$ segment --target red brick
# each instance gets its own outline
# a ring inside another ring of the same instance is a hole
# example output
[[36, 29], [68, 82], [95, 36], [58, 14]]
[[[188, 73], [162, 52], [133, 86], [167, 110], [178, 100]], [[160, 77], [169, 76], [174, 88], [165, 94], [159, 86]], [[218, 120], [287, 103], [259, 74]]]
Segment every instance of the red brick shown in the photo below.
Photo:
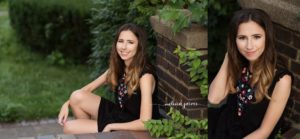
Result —
[[156, 35], [157, 44], [159, 45], [162, 46], [164, 45], [164, 39], [161, 35], [157, 34]]
[[160, 56], [156, 56], [156, 60], [158, 65], [161, 65], [164, 69], [168, 69], [168, 63], [165, 59], [165, 58]]
[[156, 46], [156, 55], [158, 55], [164, 57], [165, 57], [165, 49], [162, 48], [162, 46], [158, 46], [157, 48]]
[[280, 42], [276, 41], [276, 48], [278, 52], [287, 56], [291, 58], [296, 59], [297, 54], [297, 50], [294, 48]]
[[172, 93], [176, 90], [172, 88], [168, 85], [169, 84], [164, 81], [161, 81], [161, 85], [163, 85], [165, 89], [166, 93], [166, 94], [171, 95], [172, 95]]
[[168, 52], [173, 53], [177, 47], [177, 44], [174, 42], [166, 38], [164, 38], [164, 46], [166, 47], [167, 51], [170, 51]]
[[193, 119], [200, 119], [202, 114], [201, 109], [187, 109], [186, 112], [187, 112], [187, 116]]
[[200, 91], [199, 87], [195, 86], [197, 88], [189, 89], [188, 96], [188, 98], [200, 98], [201, 97], [200, 92]]
[[187, 97], [188, 97], [188, 87], [184, 85], [181, 83], [177, 83], [176, 89], [182, 94]]
[[299, 78], [296, 76], [294, 76], [293, 85], [294, 86], [298, 89], [300, 90], [300, 78]]
[[158, 82], [161, 82], [159, 81], [164, 79], [161, 77], [164, 77], [164, 73], [165, 74], [163, 70], [162, 71], [162, 66], [157, 66], [156, 69], [157, 74], [158, 78]]
[[296, 112], [300, 113], [300, 102], [296, 101], [295, 101], [294, 105], [295, 104], [294, 108]]
[[294, 34], [293, 37], [293, 46], [296, 48], [300, 49], [300, 35], [298, 35], [298, 36]]
[[300, 121], [300, 114], [294, 113], [293, 113], [291, 118], [295, 123], [299, 123]]
[[176, 73], [176, 67], [172, 64], [168, 62], [168, 71], [173, 75], [177, 74]]
[[177, 79], [178, 79], [184, 82], [185, 85], [189, 86], [193, 86], [195, 85], [190, 82], [191, 79], [187, 73], [188, 72], [186, 72], [181, 69], [177, 69], [176, 71], [176, 75]]
[[293, 61], [292, 60], [291, 66], [291, 70], [295, 75], [295, 73], [299, 75], [300, 75], [300, 64]]
[[196, 85], [191, 82], [191, 79], [188, 73], [186, 72], [182, 72], [182, 79], [185, 83], [186, 84], [189, 86], [194, 86]]
[[290, 96], [293, 100], [297, 100], [300, 101], [300, 92], [293, 88], [291, 90], [291, 95]]
[[167, 51], [166, 54], [166, 59], [175, 66], [177, 66], [179, 62], [179, 60], [178, 56], [177, 56], [173, 53], [171, 53]]
[[283, 54], [279, 54], [277, 55], [278, 61], [277, 61], [279, 65], [284, 67], [288, 67], [288, 58], [287, 57], [282, 55]]
[[163, 78], [165, 79], [165, 81], [169, 83], [172, 87], [176, 88], [177, 84], [177, 82], [174, 77], [169, 75], [170, 74], [165, 74]]
[[274, 24], [274, 28], [275, 34], [276, 39], [288, 44], [291, 42], [291, 38], [292, 38], [291, 34], [291, 30], [290, 32], [289, 30], [285, 28], [280, 25], [276, 24]]

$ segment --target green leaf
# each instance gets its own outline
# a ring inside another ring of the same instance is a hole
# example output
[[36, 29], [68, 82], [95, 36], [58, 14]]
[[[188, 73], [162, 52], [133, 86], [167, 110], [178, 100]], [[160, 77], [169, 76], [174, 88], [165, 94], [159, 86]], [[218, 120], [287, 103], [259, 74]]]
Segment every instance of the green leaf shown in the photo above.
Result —
[[197, 60], [193, 60], [192, 63], [193, 66], [192, 67], [196, 69], [198, 69], [200, 67], [201, 63], [200, 59], [195, 59]]
[[155, 135], [157, 138], [160, 136], [160, 132], [156, 132]]

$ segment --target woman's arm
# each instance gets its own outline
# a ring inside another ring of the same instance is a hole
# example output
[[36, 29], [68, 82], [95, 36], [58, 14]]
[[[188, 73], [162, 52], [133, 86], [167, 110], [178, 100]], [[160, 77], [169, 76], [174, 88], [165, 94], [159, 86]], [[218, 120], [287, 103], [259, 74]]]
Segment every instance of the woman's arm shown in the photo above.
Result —
[[106, 70], [103, 74], [93, 81], [82, 88], [81, 89], [82, 91], [87, 92], [92, 92], [97, 88], [104, 84], [105, 83], [106, 83], [107, 76], [108, 70]]
[[225, 57], [223, 63], [218, 73], [210, 85], [209, 89], [208, 100], [211, 104], [217, 104], [221, 103], [222, 100], [227, 96], [229, 88], [228, 87], [228, 82], [227, 84], [228, 76], [228, 57], [226, 52]]
[[270, 135], [281, 116], [283, 112], [287, 102], [290, 95], [292, 80], [291, 76], [287, 75], [285, 75], [277, 82], [272, 94], [270, 102], [266, 112], [263, 120], [260, 127], [256, 130], [250, 134], [245, 137], [245, 139], [266, 139]]
[[107, 132], [113, 130], [137, 130], [141, 131], [142, 130], [146, 130], [146, 128], [144, 126], [144, 122], [150, 120], [152, 117], [152, 93], [154, 92], [155, 84], [155, 80], [152, 74], [146, 74], [142, 76], [139, 82], [141, 91], [141, 99], [140, 118], [138, 119], [130, 122], [124, 123], [115, 123], [109, 124], [104, 128], [103, 132]]

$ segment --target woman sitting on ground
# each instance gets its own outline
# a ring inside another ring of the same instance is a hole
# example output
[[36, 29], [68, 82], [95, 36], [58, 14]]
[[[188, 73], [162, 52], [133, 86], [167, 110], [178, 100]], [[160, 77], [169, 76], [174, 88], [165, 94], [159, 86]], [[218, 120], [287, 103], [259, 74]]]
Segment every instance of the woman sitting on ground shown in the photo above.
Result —
[[[154, 69], [146, 60], [146, 33], [139, 27], [133, 24], [125, 24], [119, 28], [114, 41], [110, 56], [109, 67], [104, 73], [95, 80], [82, 88], [73, 92], [68, 100], [63, 104], [58, 117], [58, 123], [64, 127], [64, 132], [70, 134], [104, 132], [108, 132], [116, 130], [146, 130], [143, 123], [153, 118], [158, 118], [159, 116], [157, 105], [153, 105], [156, 101], [156, 88], [157, 84]], [[92, 93], [95, 89], [105, 84], [110, 85], [115, 96], [115, 102], [112, 102], [106, 99]], [[67, 121], [69, 107], [71, 108], [76, 120]]]

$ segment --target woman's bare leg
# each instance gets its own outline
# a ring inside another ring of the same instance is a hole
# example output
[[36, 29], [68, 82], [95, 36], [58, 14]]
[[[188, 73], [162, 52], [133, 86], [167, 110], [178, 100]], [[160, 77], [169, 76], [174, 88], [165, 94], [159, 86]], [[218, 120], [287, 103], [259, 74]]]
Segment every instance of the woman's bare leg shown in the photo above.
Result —
[[98, 110], [101, 98], [99, 98], [101, 97], [90, 92], [85, 92], [78, 90], [79, 91], [74, 91], [70, 97], [70, 105], [73, 113], [76, 119], [90, 119], [97, 120], [98, 116]]
[[77, 119], [75, 120], [71, 120], [67, 122], [64, 126], [64, 133], [67, 134], [75, 134], [92, 133], [97, 133], [98, 131], [97, 121], [96, 120], [82, 119]]
[[91, 133], [99, 132], [98, 131], [97, 121], [98, 117], [98, 109], [100, 104], [101, 98], [101, 97], [94, 94], [90, 92], [86, 92], [79, 90], [77, 90], [72, 93], [70, 97], [70, 102], [69, 104], [76, 119], [74, 120], [67, 121], [64, 125], [64, 133], [69, 134]]

